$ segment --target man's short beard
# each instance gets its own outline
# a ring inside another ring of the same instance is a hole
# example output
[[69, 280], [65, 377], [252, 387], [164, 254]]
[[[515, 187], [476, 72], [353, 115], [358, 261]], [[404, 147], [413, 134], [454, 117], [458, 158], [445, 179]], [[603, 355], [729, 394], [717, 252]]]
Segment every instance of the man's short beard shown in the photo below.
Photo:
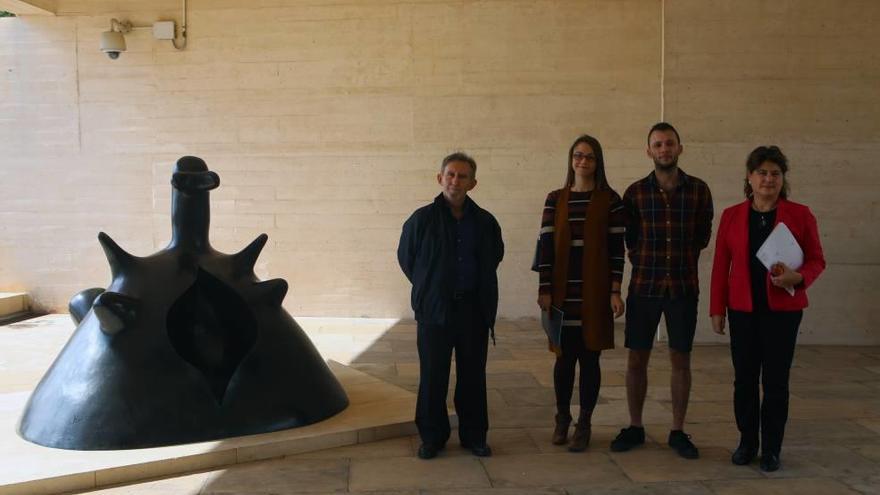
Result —
[[655, 159], [653, 160], [656, 168], [663, 169], [661, 170], [666, 170], [674, 168], [677, 166], [678, 159], [677, 155], [670, 164], [664, 164], [659, 161]]

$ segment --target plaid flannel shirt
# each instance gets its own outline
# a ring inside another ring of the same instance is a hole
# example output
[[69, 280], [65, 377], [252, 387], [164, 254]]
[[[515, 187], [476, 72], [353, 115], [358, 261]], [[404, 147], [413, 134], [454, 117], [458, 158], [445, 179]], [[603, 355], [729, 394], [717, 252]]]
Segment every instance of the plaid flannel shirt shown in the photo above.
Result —
[[672, 298], [699, 294], [698, 271], [699, 252], [706, 247], [710, 239], [713, 214], [713, 205], [710, 190], [705, 182], [695, 177], [689, 176], [679, 169], [679, 183], [670, 194], [662, 190], [653, 172], [646, 177], [632, 184], [626, 191], [623, 199], [629, 214], [629, 221], [626, 231], [626, 245], [632, 268], [629, 290], [630, 294], [651, 297], [661, 297], [667, 294]]

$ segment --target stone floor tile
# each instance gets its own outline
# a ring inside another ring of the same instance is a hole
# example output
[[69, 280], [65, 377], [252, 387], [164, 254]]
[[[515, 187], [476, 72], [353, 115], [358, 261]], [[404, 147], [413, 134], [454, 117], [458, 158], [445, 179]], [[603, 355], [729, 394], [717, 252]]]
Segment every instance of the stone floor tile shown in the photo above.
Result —
[[798, 446], [821, 445], [829, 444], [858, 445], [869, 443], [880, 444], [880, 428], [877, 432], [852, 420], [808, 420], [792, 419], [787, 422], [785, 434], [785, 446]]
[[[648, 400], [663, 401], [670, 401], [670, 390], [668, 385], [650, 385], [648, 388], [646, 397]], [[600, 391], [600, 396], [610, 400], [626, 400], [626, 386], [625, 385], [613, 386], [603, 386]]]
[[880, 442], [869, 445], [857, 446], [850, 446], [849, 448], [861, 456], [872, 461], [878, 465], [878, 470], [880, 470]]
[[372, 442], [362, 443], [341, 447], [310, 452], [287, 457], [287, 459], [333, 459], [356, 458], [372, 458], [395, 457], [411, 456], [415, 454], [411, 442], [410, 437], [400, 437]]
[[[699, 423], [730, 422], [735, 420], [734, 410], [732, 401], [728, 400], [724, 401], [691, 401], [688, 406], [686, 419], [688, 422]], [[671, 410], [671, 402], [663, 404]]]
[[[594, 411], [592, 421], [593, 425], [602, 425], [623, 427], [629, 425], [629, 414], [626, 400], [610, 400], [606, 403], [597, 405]], [[665, 407], [663, 403], [649, 399], [645, 401], [643, 412], [643, 420], [647, 423], [656, 423], [671, 422], [672, 417], [671, 409]]]
[[[709, 447], [715, 447], [732, 451], [738, 444], [740, 435], [735, 423], [731, 422], [719, 422], [697, 423], [686, 422], [684, 431], [691, 436], [691, 440], [698, 448]], [[670, 429], [669, 422], [660, 424], [646, 424], [645, 427], [647, 436], [655, 441], [658, 445], [666, 446]]]
[[822, 383], [820, 384], [792, 383], [790, 389], [791, 395], [803, 399], [850, 399], [854, 397], [869, 397], [873, 391], [870, 387], [857, 382], [843, 382], [841, 383]]
[[[619, 432], [619, 428], [611, 426], [603, 426], [593, 424], [591, 434], [591, 441], [586, 452], [609, 452], [611, 442]], [[555, 445], [551, 443], [553, 427], [546, 427], [542, 428], [529, 428], [528, 433], [541, 453], [568, 453], [568, 449], [568, 445]], [[572, 426], [569, 431], [570, 435], [575, 430]], [[571, 455], [578, 455], [578, 453], [569, 453]], [[647, 438], [649, 443], [654, 441]]]
[[790, 400], [789, 415], [790, 419], [852, 419], [876, 417], [880, 408], [880, 399], [872, 397], [856, 397], [849, 399], [835, 399], [831, 401], [819, 398], [803, 399], [793, 396]]
[[[352, 491], [421, 489], [470, 488], [490, 487], [490, 482], [482, 465], [478, 459], [472, 456], [450, 456], [445, 452], [441, 452], [439, 456], [428, 461], [412, 457], [373, 459], [352, 459], [351, 464], [349, 486]], [[447, 447], [451, 451], [453, 444]]]
[[548, 387], [532, 387], [530, 388], [521, 388], [501, 390], [499, 391], [506, 405], [513, 406], [551, 406], [555, 405], [555, 394], [553, 389]]
[[504, 372], [500, 373], [495, 373], [487, 374], [487, 387], [494, 389], [509, 389], [534, 388], [540, 386], [533, 375], [527, 372]]
[[287, 458], [278, 460], [258, 462], [236, 466], [224, 470], [213, 472], [205, 484], [201, 494], [208, 495], [244, 494], [255, 495], [281, 495], [305, 493], [325, 493], [346, 491], [348, 489], [349, 463], [348, 459], [300, 459]]
[[628, 452], [611, 454], [613, 461], [624, 470], [627, 476], [634, 481], [640, 483], [671, 481], [690, 481], [720, 479], [754, 478], [760, 476], [757, 469], [732, 465], [730, 461], [730, 450], [712, 447], [700, 448], [700, 459], [690, 460], [681, 458], [664, 443], [664, 445], [647, 445]]
[[601, 484], [589, 484], [577, 486], [566, 486], [566, 494], [571, 495], [712, 495], [711, 491], [700, 482], [671, 482], [641, 483], [623, 482], [625, 483]]
[[[846, 447], [834, 445], [818, 445], [806, 447], [792, 447], [784, 446], [781, 456], [782, 470], [772, 473], [767, 473], [767, 477], [806, 477], [810, 476], [839, 478], [846, 477], [870, 476], [880, 472], [880, 463], [871, 460]], [[788, 463], [792, 460], [800, 461], [799, 469], [789, 469]]]
[[839, 481], [829, 478], [801, 478], [797, 479], [747, 480], [721, 481], [709, 481], [704, 483], [717, 495], [740, 495], [744, 494], [757, 495], [788, 495], [792, 494], [803, 495], [858, 495], [858, 493]]
[[541, 427], [546, 425], [548, 421], [552, 422], [556, 411], [555, 406], [510, 406], [500, 410], [489, 410], [489, 418], [490, 428], [532, 427], [536, 426]]
[[850, 477], [840, 478], [837, 480], [862, 494], [873, 495], [880, 493], [880, 474], [862, 477]]
[[128, 485], [88, 492], [92, 495], [165, 495], [169, 494], [182, 495], [196, 495], [200, 494], [203, 487], [211, 475], [211, 473], [201, 473], [190, 475], [165, 479], [132, 485]]
[[[877, 379], [877, 374], [863, 368], [853, 367], [834, 368], [824, 366], [802, 367], [796, 364], [792, 369], [790, 378], [793, 386], [800, 383], [809, 384], [818, 384], [823, 383], [832, 384], [836, 384], [848, 382], [857, 382], [873, 380]], [[797, 353], [794, 360], [797, 364]]]
[[621, 470], [616, 467], [605, 452], [586, 452], [577, 454], [567, 453], [551, 454], [494, 456], [482, 460], [491, 481], [493, 487], [549, 487], [591, 483], [607, 483], [627, 480]]
[[[539, 453], [540, 451], [533, 438], [525, 428], [496, 428], [489, 429], [487, 436], [487, 443], [490, 445], [495, 456], [500, 455], [534, 453]], [[460, 447], [457, 429], [453, 429], [443, 455], [451, 457], [473, 457], [471, 450]], [[415, 448], [417, 450], [420, 440], [415, 441]]]
[[529, 487], [527, 488], [512, 488], [464, 489], [421, 490], [418, 495], [568, 495], [562, 488], [543, 488]]
[[872, 366], [880, 368], [880, 356], [872, 356], [868, 348], [852, 347], [812, 346], [800, 346], [795, 356], [795, 362], [796, 366], [810, 367], [833, 368], [863, 367], [867, 368]]
[[[855, 420], [856, 423], [869, 429], [879, 434], [880, 434], [880, 417], [876, 417], [872, 418], [864, 418]], [[880, 414], [880, 411], [877, 412]]]

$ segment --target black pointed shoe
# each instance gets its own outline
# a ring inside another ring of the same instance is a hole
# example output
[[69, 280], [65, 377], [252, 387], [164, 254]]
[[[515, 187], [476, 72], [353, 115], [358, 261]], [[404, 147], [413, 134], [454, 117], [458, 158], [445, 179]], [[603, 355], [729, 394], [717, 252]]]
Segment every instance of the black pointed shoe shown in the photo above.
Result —
[[480, 457], [490, 457], [492, 454], [492, 449], [486, 442], [478, 443], [462, 442], [461, 445], [462, 447], [471, 451], [473, 455]]
[[436, 457], [439, 452], [444, 447], [438, 447], [434, 445], [426, 443], [422, 443], [418, 450], [417, 455], [420, 459], [427, 460]]
[[735, 465], [747, 465], [751, 463], [757, 455], [757, 448], [748, 445], [741, 442], [740, 444], [731, 456], [731, 462]]
[[777, 471], [781, 466], [780, 459], [778, 454], [769, 453], [765, 453], [761, 455], [760, 464], [760, 469], [765, 472], [772, 472]]

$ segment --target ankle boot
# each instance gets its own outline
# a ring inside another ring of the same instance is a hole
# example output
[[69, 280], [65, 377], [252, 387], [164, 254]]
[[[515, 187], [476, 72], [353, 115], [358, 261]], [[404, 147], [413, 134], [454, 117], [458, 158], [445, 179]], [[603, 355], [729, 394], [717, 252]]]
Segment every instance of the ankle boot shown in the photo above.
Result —
[[555, 445], [562, 445], [568, 442], [568, 429], [572, 420], [571, 416], [569, 415], [556, 414], [555, 419], [556, 423], [552, 438], [552, 443]]
[[591, 436], [591, 425], [589, 419], [581, 416], [576, 424], [574, 433], [572, 436], [572, 441], [568, 450], [572, 452], [581, 452], [585, 450], [589, 444]]

